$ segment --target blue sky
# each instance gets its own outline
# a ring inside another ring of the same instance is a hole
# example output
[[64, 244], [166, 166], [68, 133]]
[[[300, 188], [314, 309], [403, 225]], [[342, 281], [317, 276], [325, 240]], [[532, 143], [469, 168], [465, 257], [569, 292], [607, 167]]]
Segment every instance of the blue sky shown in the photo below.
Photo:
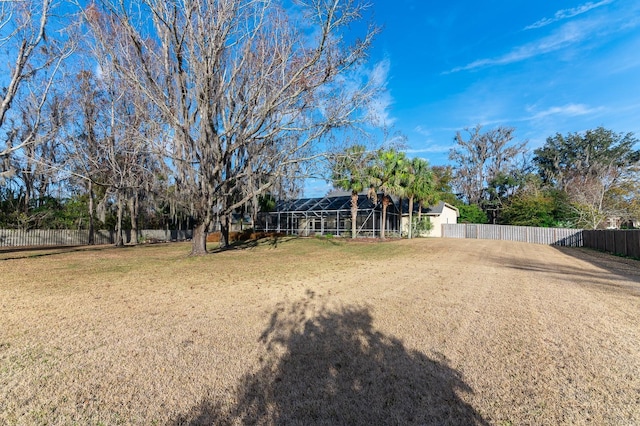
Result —
[[[370, 53], [370, 66], [385, 78], [388, 91], [382, 99], [383, 116], [392, 127], [407, 136], [407, 154], [426, 158], [433, 165], [448, 164], [447, 156], [456, 132], [479, 124], [488, 129], [502, 125], [515, 127], [517, 141], [528, 140], [530, 150], [541, 146], [550, 135], [582, 131], [600, 126], [619, 132], [633, 132], [640, 138], [640, 0], [550, 1], [480, 1], [372, 0], [374, 19], [383, 28]], [[315, 181], [305, 187], [305, 196], [323, 195], [330, 185]]]

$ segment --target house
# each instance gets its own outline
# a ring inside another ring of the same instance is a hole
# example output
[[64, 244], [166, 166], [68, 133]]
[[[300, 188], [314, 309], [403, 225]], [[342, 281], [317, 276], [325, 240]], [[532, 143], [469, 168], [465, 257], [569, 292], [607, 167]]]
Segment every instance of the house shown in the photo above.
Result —
[[625, 218], [618, 216], [611, 216], [606, 218], [601, 226], [608, 230], [615, 229], [636, 229], [640, 228], [640, 220], [635, 219], [630, 217]]
[[[435, 205], [428, 207], [423, 207], [422, 215], [428, 217], [432, 225], [432, 229], [421, 236], [438, 237], [442, 237], [442, 224], [456, 224], [459, 216], [460, 216], [459, 209], [452, 205], [443, 201], [442, 201]], [[402, 235], [407, 235], [409, 228], [409, 211], [408, 200], [404, 199], [402, 203], [402, 210], [401, 227]], [[413, 207], [413, 219], [418, 217], [419, 206], [416, 202]]]
[[[259, 213], [256, 230], [267, 232], [275, 232], [303, 236], [320, 235], [351, 236], [351, 193], [343, 191], [333, 191], [323, 197], [307, 198], [277, 201], [274, 211]], [[379, 194], [375, 202], [364, 193], [359, 193], [358, 198], [358, 211], [356, 223], [359, 237], [379, 237], [382, 223], [382, 194]], [[385, 235], [400, 235], [400, 212], [396, 202], [393, 199], [387, 209], [385, 228]]]

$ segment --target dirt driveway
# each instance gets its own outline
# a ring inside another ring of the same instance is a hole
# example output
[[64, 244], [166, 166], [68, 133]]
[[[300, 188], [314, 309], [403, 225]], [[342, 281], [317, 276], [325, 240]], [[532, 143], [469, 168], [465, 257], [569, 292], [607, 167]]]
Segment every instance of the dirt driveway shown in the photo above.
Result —
[[110, 424], [571, 424], [640, 425], [640, 263], [584, 250], [484, 240], [430, 239], [371, 244], [313, 240], [295, 240], [197, 258], [185, 257], [188, 248], [174, 245], [120, 250], [91, 251], [0, 261], [0, 367], [0, 424], [35, 424], [101, 423]]

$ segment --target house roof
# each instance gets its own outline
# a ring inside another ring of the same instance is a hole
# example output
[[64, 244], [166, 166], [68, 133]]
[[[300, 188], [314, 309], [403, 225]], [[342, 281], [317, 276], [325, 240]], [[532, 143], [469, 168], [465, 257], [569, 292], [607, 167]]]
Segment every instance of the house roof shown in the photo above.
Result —
[[[454, 206], [450, 204], [443, 201], [441, 201], [434, 205], [422, 208], [422, 213], [431, 216], [439, 216], [444, 212], [445, 208], [450, 209], [455, 211], [457, 216], [459, 216], [459, 210]], [[402, 215], [408, 215], [409, 209], [409, 199], [402, 199]], [[419, 209], [419, 203], [414, 203], [413, 208], [413, 212], [417, 213]]]
[[[275, 212], [306, 212], [339, 211], [351, 211], [351, 192], [338, 192], [334, 191], [324, 197], [309, 198], [305, 198], [289, 200], [281, 200], [276, 203]], [[363, 210], [380, 209], [381, 206], [382, 194], [378, 194], [378, 199], [375, 205], [365, 192], [358, 195], [358, 209]], [[395, 209], [395, 205], [391, 209]], [[332, 195], [337, 193], [339, 195]]]
[[[452, 205], [443, 201], [441, 201], [436, 204], [431, 206], [423, 206], [422, 213], [431, 216], [438, 216], [442, 214], [446, 208], [450, 209], [455, 211], [457, 216], [459, 217], [459, 209]], [[349, 205], [345, 208], [350, 209], [350, 203], [351, 191], [346, 191], [338, 189], [334, 189], [326, 195], [326, 198], [341, 197], [347, 197]], [[409, 207], [409, 200], [406, 198], [402, 198], [401, 203], [402, 215], [408, 215]], [[367, 198], [367, 192], [366, 190], [359, 193], [359, 206], [361, 206], [361, 201], [363, 197]], [[417, 213], [419, 209], [419, 203], [414, 203], [412, 212]], [[397, 205], [399, 201], [398, 197], [392, 196], [393, 202]], [[379, 199], [383, 196], [379, 193], [378, 197]], [[361, 207], [364, 208], [371, 208], [369, 207]]]
[[[274, 212], [317, 212], [340, 211], [350, 211], [351, 207], [351, 192], [347, 191], [333, 190], [323, 197], [293, 199], [291, 200], [281, 200], [277, 202]], [[376, 204], [369, 198], [366, 192], [362, 192], [358, 194], [358, 209], [361, 210], [381, 209], [382, 193], [378, 194], [378, 199]], [[431, 216], [438, 216], [442, 214], [445, 209], [450, 209], [455, 211], [457, 216], [459, 216], [459, 210], [454, 206], [441, 200], [440, 202], [432, 206], [422, 208], [422, 213]], [[401, 207], [403, 215], [408, 215], [408, 199], [403, 198]], [[398, 201], [397, 197], [392, 197], [392, 205], [391, 210], [396, 210]], [[413, 209], [414, 213], [418, 213], [419, 203], [414, 203]]]

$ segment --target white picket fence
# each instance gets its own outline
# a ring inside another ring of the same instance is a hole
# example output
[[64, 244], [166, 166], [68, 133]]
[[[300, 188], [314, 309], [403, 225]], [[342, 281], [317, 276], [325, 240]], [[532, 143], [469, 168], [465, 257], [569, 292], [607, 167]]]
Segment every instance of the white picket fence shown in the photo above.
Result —
[[544, 228], [519, 226], [478, 224], [442, 224], [442, 236], [448, 238], [460, 238], [483, 239], [502, 240], [524, 242], [538, 244], [563, 246], [578, 247], [583, 247], [583, 233], [581, 229], [554, 228]]

